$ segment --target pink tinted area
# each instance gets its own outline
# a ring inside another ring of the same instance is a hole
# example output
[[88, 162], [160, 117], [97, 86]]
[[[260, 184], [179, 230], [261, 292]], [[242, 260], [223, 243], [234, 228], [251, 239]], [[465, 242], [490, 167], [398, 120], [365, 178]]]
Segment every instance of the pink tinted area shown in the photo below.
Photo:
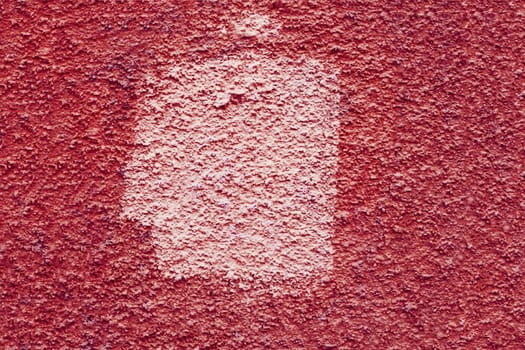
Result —
[[135, 137], [140, 144], [126, 168], [126, 193], [123, 199], [124, 215], [152, 227], [159, 264], [167, 276], [179, 279], [200, 275], [232, 278], [272, 280], [327, 276], [332, 268], [332, 250], [331, 243], [336, 192], [336, 176], [338, 156], [338, 118], [339, 98], [336, 74], [312, 59], [293, 60], [282, 57], [276, 59], [254, 53], [206, 61], [202, 64], [176, 61], [143, 100], [144, 115], [140, 115]]

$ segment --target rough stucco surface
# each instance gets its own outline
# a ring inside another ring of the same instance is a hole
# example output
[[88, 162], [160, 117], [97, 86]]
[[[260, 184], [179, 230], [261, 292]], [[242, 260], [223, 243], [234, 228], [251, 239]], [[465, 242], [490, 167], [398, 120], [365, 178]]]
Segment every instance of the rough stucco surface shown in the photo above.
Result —
[[[427, 1], [415, 2], [321, 1], [225, 2], [203, 1], [4, 1], [0, 2], [0, 264], [0, 347], [8, 349], [215, 348], [336, 349], [522, 349], [525, 342], [524, 228], [525, 183], [524, 3], [517, 1]], [[178, 280], [166, 276], [159, 262], [152, 225], [124, 216], [127, 166], [141, 146], [136, 135], [145, 96], [152, 93], [148, 81], [162, 79], [174, 62], [194, 62], [196, 66], [249, 52], [295, 61], [305, 56], [339, 73], [337, 193], [330, 241], [333, 261], [330, 277], [288, 294], [275, 293], [287, 281], [271, 281], [248, 290], [236, 280], [198, 276]]]

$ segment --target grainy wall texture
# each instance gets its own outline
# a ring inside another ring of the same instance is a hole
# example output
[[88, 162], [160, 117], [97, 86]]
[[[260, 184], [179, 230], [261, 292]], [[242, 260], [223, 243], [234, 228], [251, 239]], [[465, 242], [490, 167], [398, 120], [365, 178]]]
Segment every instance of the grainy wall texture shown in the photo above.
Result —
[[[524, 349], [525, 339], [525, 190], [525, 45], [525, 4], [521, 1], [313, 1], [154, 1], [84, 0], [72, 1], [0, 0], [0, 349]], [[217, 249], [202, 243], [212, 239]], [[212, 153], [221, 160], [207, 162]]]

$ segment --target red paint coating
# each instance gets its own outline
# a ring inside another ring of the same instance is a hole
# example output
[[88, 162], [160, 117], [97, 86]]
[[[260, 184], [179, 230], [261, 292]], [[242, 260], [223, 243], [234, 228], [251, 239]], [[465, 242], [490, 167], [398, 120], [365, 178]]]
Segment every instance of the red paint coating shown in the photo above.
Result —
[[[232, 348], [447, 349], [452, 348], [521, 349], [525, 341], [523, 258], [525, 156], [524, 150], [524, 5], [517, 1], [429, 1], [416, 4], [398, 0], [379, 5], [374, 2], [273, 1], [254, 4], [233, 1], [226, 5], [204, 1], [179, 2], [99, 1], [53, 2], [12, 0], [1, 3], [0, 42], [0, 199], [1, 269], [0, 348]], [[304, 54], [341, 67], [341, 86], [345, 93], [341, 114], [339, 186], [339, 228], [334, 239], [336, 274], [334, 280], [306, 295], [274, 297], [268, 289], [255, 297], [224, 281], [193, 279], [174, 283], [163, 278], [156, 267], [148, 229], [119, 218], [123, 186], [121, 171], [133, 147], [133, 109], [146, 71], [161, 68], [172, 54], [198, 60], [261, 45], [279, 55], [294, 57]], [[282, 19], [282, 35], [269, 43], [248, 38], [220, 37], [215, 28], [245, 8]]]

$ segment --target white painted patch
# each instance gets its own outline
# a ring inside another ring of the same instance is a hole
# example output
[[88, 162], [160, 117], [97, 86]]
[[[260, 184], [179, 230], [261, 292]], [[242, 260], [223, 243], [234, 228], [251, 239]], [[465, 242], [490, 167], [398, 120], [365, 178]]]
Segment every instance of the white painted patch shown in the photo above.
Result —
[[160, 266], [168, 277], [181, 278], [215, 275], [247, 279], [303, 278], [315, 275], [324, 275], [332, 269], [332, 248], [330, 240], [332, 236], [338, 149], [338, 91], [335, 73], [311, 58], [295, 61], [284, 58], [276, 59], [250, 53], [222, 60], [212, 60], [202, 64], [174, 63], [171, 70], [156, 86], [144, 102], [144, 115], [140, 120], [136, 131], [138, 147], [126, 169], [126, 192], [123, 200], [125, 217], [136, 219], [152, 227]]

